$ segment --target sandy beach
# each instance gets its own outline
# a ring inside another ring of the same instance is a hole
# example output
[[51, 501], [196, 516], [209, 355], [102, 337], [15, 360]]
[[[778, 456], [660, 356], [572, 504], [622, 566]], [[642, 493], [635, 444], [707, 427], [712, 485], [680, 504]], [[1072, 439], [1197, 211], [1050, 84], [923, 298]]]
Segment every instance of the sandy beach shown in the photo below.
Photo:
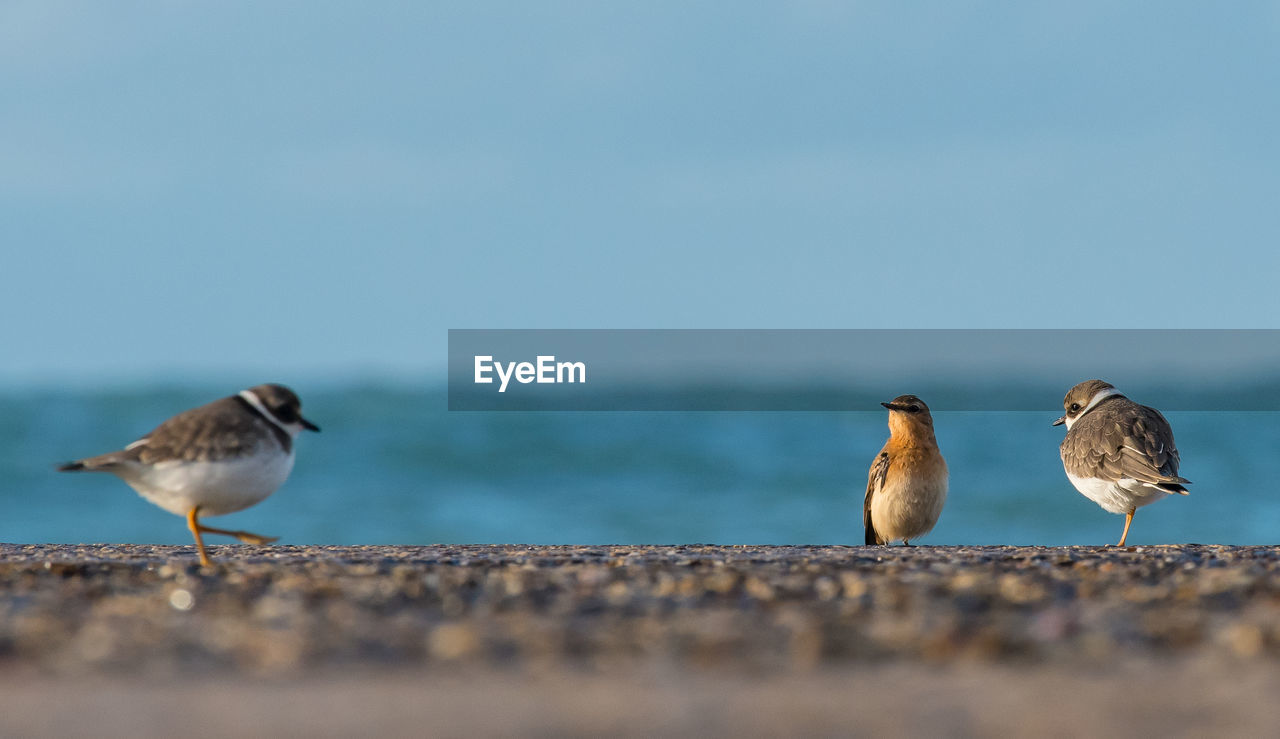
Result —
[[415, 733], [428, 726], [432, 735], [519, 734], [731, 735], [928, 734], [983, 736], [1014, 730], [1072, 736], [1119, 729], [1177, 735], [1255, 733], [1278, 720], [1271, 698], [1280, 686], [1280, 547], [1185, 546], [1127, 548], [648, 546], [215, 547], [216, 566], [199, 568], [189, 546], [0, 546], [0, 730], [7, 735], [57, 734], [150, 735]]

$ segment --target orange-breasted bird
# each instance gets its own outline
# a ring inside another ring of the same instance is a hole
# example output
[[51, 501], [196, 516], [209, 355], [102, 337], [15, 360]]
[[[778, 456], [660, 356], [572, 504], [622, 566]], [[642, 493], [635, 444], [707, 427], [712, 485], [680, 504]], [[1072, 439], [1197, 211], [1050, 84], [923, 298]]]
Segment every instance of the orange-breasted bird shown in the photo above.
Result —
[[945, 502], [948, 489], [948, 469], [935, 438], [932, 418], [926, 404], [915, 395], [903, 395], [883, 404], [889, 411], [888, 421], [890, 437], [870, 467], [864, 503], [863, 517], [866, 545], [887, 544], [900, 540], [909, 547], [909, 540], [925, 535], [935, 526]]

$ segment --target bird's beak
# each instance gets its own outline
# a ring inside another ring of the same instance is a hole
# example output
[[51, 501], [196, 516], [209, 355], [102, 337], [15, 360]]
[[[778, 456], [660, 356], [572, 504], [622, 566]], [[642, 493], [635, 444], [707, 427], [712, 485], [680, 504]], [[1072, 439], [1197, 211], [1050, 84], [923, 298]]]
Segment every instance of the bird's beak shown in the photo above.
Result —
[[901, 410], [902, 407], [893, 403], [887, 402], [882, 402], [881, 405], [890, 410]]
[[320, 428], [313, 423], [299, 416], [299, 421], [302, 426], [306, 429], [315, 432], [319, 432]]
[[1052, 422], [1051, 426], [1056, 426], [1063, 425], [1066, 421], [1066, 417], [1062, 416]]

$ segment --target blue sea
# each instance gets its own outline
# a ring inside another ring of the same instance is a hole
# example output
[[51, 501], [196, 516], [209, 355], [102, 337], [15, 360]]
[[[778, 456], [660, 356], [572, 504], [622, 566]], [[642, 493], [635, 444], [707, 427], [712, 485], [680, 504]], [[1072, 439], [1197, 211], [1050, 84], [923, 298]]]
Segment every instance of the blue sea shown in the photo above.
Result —
[[[654, 544], [861, 544], [861, 504], [868, 466], [887, 436], [885, 412], [448, 412], [444, 388], [416, 389], [371, 384], [300, 390], [306, 415], [324, 429], [299, 438], [295, 471], [281, 490], [258, 506], [210, 522], [214, 525], [278, 536], [283, 544], [585, 543]], [[158, 390], [154, 387], [97, 391], [0, 391], [0, 540], [15, 543], [190, 543], [184, 521], [153, 506], [111, 475], [55, 473], [56, 463], [120, 448], [174, 413], [230, 393], [224, 384]], [[1096, 545], [1118, 541], [1124, 518], [1104, 512], [1069, 486], [1057, 455], [1064, 428], [1049, 425], [1062, 412], [1050, 400], [1042, 412], [935, 412], [937, 435], [952, 472], [950, 497], [937, 528], [919, 544]], [[1190, 543], [1263, 544], [1280, 540], [1280, 504], [1273, 471], [1280, 454], [1280, 413], [1195, 411], [1166, 413], [1174, 428], [1192, 493], [1139, 509], [1129, 540], [1132, 544]]]

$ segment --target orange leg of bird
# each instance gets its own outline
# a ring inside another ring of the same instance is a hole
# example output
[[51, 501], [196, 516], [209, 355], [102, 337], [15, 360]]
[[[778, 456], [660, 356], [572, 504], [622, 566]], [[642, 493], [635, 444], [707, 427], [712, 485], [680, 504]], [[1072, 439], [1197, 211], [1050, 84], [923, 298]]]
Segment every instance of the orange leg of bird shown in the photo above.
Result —
[[213, 563], [208, 556], [201, 535], [202, 528], [199, 523], [198, 518], [199, 505], [190, 510], [187, 516], [188, 525], [193, 534], [201, 564], [207, 567]]
[[269, 537], [255, 534], [243, 531], [236, 531], [226, 530], [199, 525], [200, 532], [231, 536], [244, 543], [256, 545], [264, 545], [276, 541], [279, 537]]
[[1121, 547], [1125, 546], [1125, 544], [1132, 520], [1136, 511], [1136, 508], [1132, 508], [1127, 512], [1126, 517], [1125, 524], [1121, 539], [1116, 546]]

